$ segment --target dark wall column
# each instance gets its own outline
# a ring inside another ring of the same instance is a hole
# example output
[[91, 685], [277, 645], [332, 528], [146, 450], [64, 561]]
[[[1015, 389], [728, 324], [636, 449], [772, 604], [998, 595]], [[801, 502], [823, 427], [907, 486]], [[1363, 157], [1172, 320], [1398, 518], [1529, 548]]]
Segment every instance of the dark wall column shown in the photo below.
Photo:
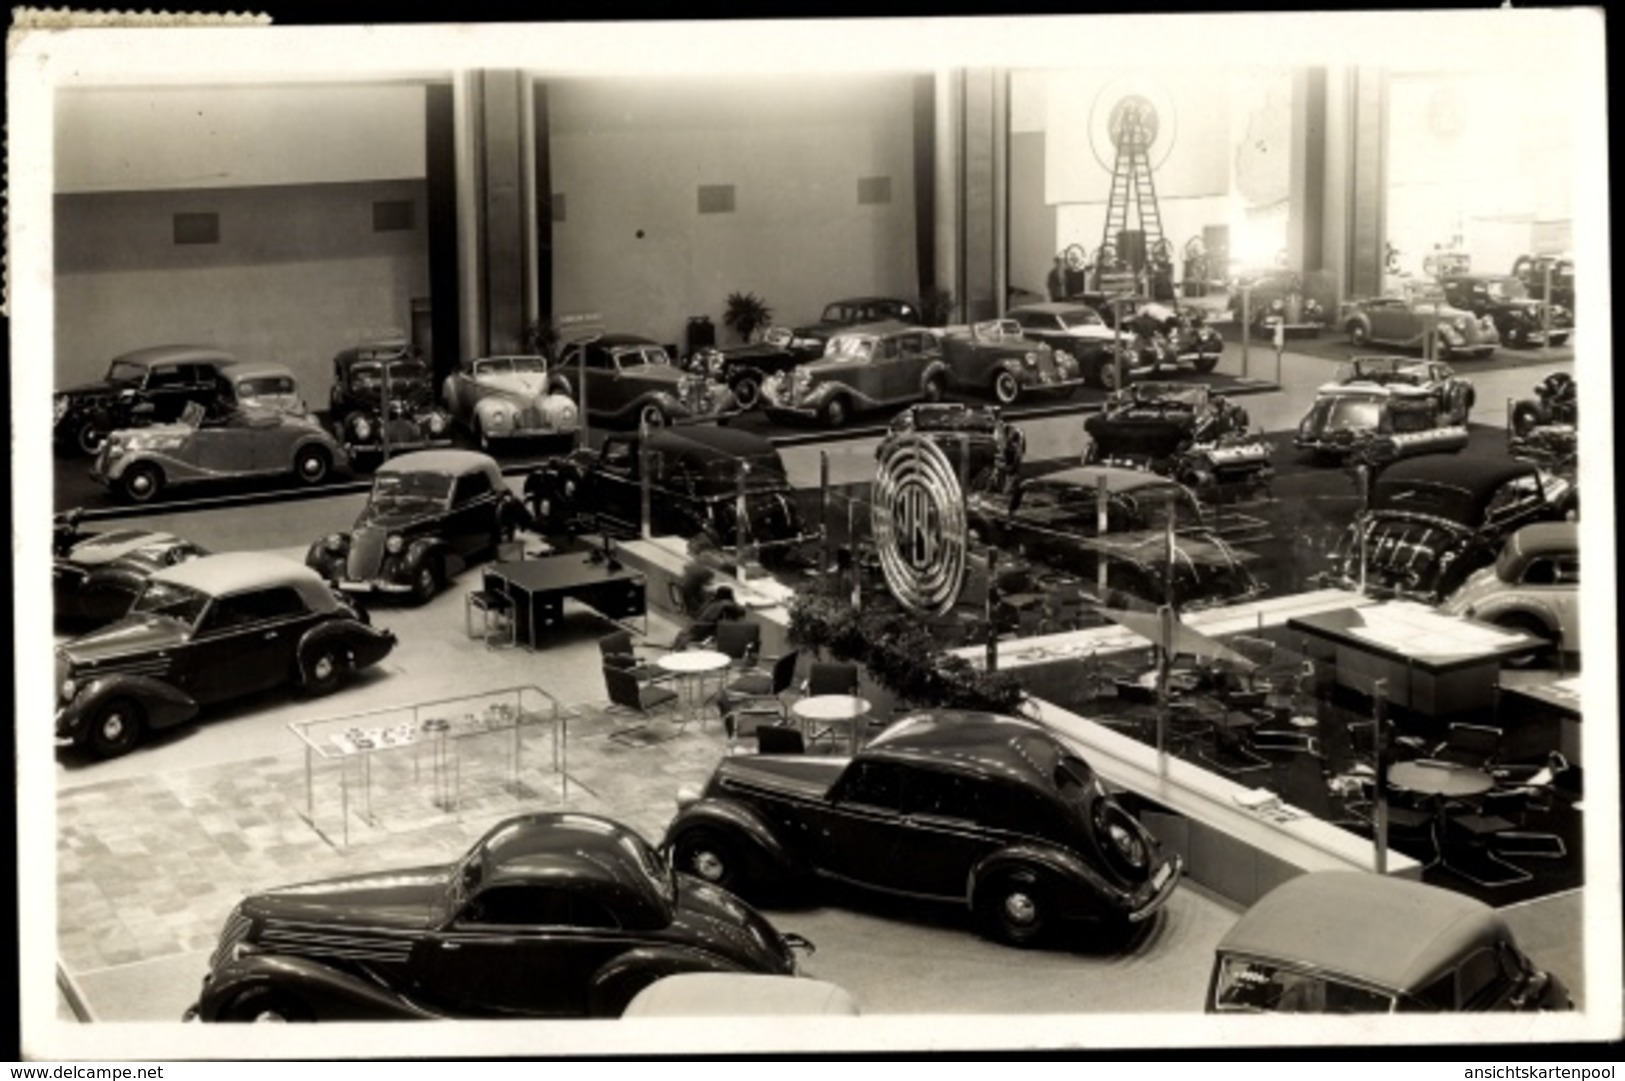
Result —
[[1326, 251], [1324, 240], [1327, 110], [1326, 70], [1317, 68], [1294, 69], [1292, 81], [1291, 151], [1289, 189], [1288, 254], [1289, 264], [1310, 273], [1324, 270]]
[[913, 175], [916, 224], [916, 259], [919, 297], [923, 300], [927, 294], [938, 287], [936, 276], [937, 267], [935, 245], [937, 164], [936, 149], [937, 123], [936, 78], [931, 75], [922, 75], [915, 78], [913, 86]]
[[997, 197], [1004, 187], [994, 179], [1000, 158], [995, 152], [995, 108], [1001, 97], [994, 92], [998, 73], [989, 68], [968, 69], [964, 74], [961, 152], [961, 263], [966, 319], [975, 320], [990, 318], [998, 313], [994, 268], [998, 262], [996, 251], [996, 219], [1001, 210]]
[[523, 197], [524, 170], [521, 89], [524, 76], [518, 70], [481, 71], [484, 86], [481, 101], [484, 139], [479, 149], [482, 156], [481, 260], [484, 301], [483, 350], [498, 354], [518, 351], [526, 310], [526, 215]]
[[527, 311], [527, 317], [546, 321], [553, 317], [553, 292], [552, 240], [553, 208], [550, 155], [550, 128], [547, 83], [537, 80], [531, 86], [532, 105], [530, 131], [532, 141], [531, 154], [534, 236], [534, 260], [531, 268], [535, 285], [536, 306], [534, 311]]
[[457, 366], [460, 311], [457, 256], [457, 228], [455, 138], [453, 90], [450, 84], [429, 84], [425, 89], [427, 238], [431, 305], [431, 361], [439, 382]]
[[1362, 66], [1351, 69], [1349, 101], [1350, 126], [1348, 222], [1345, 279], [1349, 296], [1372, 296], [1381, 294], [1383, 276], [1385, 236], [1387, 103], [1386, 72], [1380, 68]]

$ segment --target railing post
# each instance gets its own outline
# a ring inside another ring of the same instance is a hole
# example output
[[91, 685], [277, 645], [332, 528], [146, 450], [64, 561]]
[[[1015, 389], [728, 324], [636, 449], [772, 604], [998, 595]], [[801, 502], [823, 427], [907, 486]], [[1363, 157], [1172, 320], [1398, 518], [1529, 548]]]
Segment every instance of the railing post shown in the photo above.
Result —
[[1375, 791], [1374, 814], [1375, 870], [1378, 874], [1387, 874], [1388, 830], [1388, 807], [1386, 794], [1387, 706], [1387, 679], [1377, 679], [1373, 686], [1373, 709], [1375, 721], [1374, 750]]

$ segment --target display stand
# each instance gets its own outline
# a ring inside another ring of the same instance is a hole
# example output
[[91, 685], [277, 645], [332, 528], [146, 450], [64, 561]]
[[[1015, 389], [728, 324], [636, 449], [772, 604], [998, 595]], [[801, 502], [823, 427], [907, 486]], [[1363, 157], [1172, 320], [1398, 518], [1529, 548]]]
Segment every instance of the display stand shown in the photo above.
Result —
[[[502, 787], [519, 800], [535, 796], [521, 781], [524, 735], [537, 725], [550, 725], [552, 741], [551, 771], [558, 777], [560, 803], [569, 796], [566, 766], [567, 712], [554, 697], [532, 685], [522, 685], [466, 696], [291, 723], [287, 725], [303, 746], [305, 761], [305, 807], [300, 817], [330, 843], [336, 843], [319, 821], [317, 791], [319, 774], [338, 774], [338, 846], [347, 847], [352, 816], [374, 829], [384, 824], [374, 805], [374, 773], [386, 772], [407, 782], [384, 790], [392, 797], [408, 792], [407, 805], [420, 811], [425, 804], [440, 813], [457, 814], [464, 804], [464, 758], [477, 759], [483, 737], [507, 736], [503, 751], [506, 782]], [[423, 752], [428, 751], [428, 800], [420, 798], [424, 783]]]

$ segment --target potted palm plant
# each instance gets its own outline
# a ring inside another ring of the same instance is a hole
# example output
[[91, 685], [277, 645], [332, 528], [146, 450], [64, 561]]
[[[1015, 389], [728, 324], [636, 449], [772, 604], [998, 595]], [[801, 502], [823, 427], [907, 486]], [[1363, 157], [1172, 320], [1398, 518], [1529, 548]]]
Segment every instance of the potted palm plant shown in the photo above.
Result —
[[725, 325], [735, 332], [743, 342], [751, 341], [756, 331], [767, 326], [771, 320], [772, 312], [763, 299], [752, 293], [735, 292], [728, 295], [723, 321]]

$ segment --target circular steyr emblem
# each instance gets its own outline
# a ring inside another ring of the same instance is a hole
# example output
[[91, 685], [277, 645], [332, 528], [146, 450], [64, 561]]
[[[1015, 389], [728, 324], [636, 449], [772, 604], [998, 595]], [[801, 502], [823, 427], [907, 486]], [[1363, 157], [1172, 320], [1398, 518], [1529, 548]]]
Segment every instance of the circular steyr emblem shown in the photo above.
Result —
[[957, 602], [965, 578], [968, 531], [963, 493], [956, 472], [944, 453], [931, 439], [913, 432], [891, 436], [881, 447], [874, 491], [873, 531], [883, 574], [893, 595], [909, 610], [923, 614], [944, 614]]
[[1151, 169], [1161, 168], [1169, 156], [1176, 141], [1178, 125], [1178, 110], [1172, 93], [1159, 79], [1137, 73], [1112, 79], [1098, 90], [1091, 106], [1088, 127], [1090, 149], [1101, 168], [1110, 173], [1113, 169], [1119, 147], [1131, 115], [1136, 119]]

